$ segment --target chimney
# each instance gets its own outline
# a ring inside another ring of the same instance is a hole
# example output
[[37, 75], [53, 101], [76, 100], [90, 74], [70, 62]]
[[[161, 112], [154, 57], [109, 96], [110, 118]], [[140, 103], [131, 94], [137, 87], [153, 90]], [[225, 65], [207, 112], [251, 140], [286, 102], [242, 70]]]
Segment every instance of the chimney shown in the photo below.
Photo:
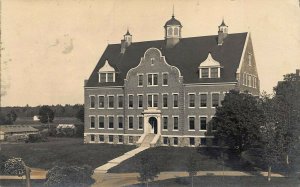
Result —
[[221, 25], [219, 26], [218, 27], [218, 45], [222, 45], [224, 41], [225, 37], [226, 38], [228, 34], [228, 27], [225, 23], [223, 18]]
[[127, 32], [124, 36], [124, 38], [125, 39], [121, 40], [121, 53], [124, 54], [126, 50], [127, 47], [131, 45], [132, 41], [132, 35], [130, 34], [128, 29], [127, 28]]

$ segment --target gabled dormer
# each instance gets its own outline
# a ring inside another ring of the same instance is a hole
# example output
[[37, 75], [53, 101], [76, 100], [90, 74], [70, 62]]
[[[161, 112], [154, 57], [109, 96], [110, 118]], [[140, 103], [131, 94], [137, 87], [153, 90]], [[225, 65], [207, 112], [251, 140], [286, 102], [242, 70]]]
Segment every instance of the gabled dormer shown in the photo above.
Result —
[[199, 68], [199, 78], [220, 78], [221, 76], [221, 67], [219, 62], [213, 59], [212, 55], [209, 53], [208, 52], [208, 56], [205, 61], [201, 62], [198, 68]]
[[106, 60], [104, 65], [100, 68], [98, 73], [99, 75], [99, 83], [111, 82], [115, 82], [116, 73], [114, 68], [109, 64], [108, 60]]

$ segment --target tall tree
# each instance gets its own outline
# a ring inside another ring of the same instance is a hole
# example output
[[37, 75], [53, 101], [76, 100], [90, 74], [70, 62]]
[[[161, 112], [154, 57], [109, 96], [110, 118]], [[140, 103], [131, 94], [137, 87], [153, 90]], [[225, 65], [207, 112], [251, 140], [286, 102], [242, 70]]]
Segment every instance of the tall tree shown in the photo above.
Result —
[[217, 108], [215, 116], [213, 119], [211, 124], [216, 126], [217, 132], [216, 130], [215, 136], [226, 145], [238, 151], [239, 154], [246, 150], [254, 144], [256, 144], [259, 140], [259, 134], [257, 133], [259, 129], [263, 124], [264, 120], [264, 116], [262, 111], [258, 106], [257, 98], [247, 93], [241, 93], [235, 90], [232, 90], [227, 94], [222, 102], [222, 106]]
[[53, 122], [54, 116], [54, 111], [48, 106], [45, 105], [43, 106], [39, 109], [39, 116], [40, 122], [44, 123]]
[[300, 136], [300, 125], [299, 127], [300, 121], [300, 75], [296, 73], [296, 74], [291, 73], [291, 74], [284, 75], [284, 80], [279, 82], [277, 86], [273, 88], [275, 92], [274, 100], [280, 107], [276, 114], [281, 117], [277, 121], [283, 133], [284, 142], [283, 146], [286, 157], [286, 163], [289, 164], [289, 156], [294, 150], [294, 148], [297, 143]]

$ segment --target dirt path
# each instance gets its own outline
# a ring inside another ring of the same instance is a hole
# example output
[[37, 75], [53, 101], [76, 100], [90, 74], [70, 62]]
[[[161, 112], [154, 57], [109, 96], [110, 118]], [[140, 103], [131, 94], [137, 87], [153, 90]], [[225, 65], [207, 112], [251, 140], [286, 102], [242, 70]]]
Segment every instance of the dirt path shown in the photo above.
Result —
[[[139, 175], [138, 173], [108, 173], [104, 174], [100, 173], [94, 173], [93, 177], [95, 180], [95, 184], [94, 182], [93, 187], [99, 187], [97, 186], [106, 187], [118, 187], [130, 185], [140, 183], [137, 179]], [[188, 172], [161, 172], [160, 175], [154, 180], [156, 181], [174, 178], [179, 177], [184, 177], [188, 176]], [[223, 176], [223, 171], [199, 171], [196, 176]], [[245, 172], [237, 171], [224, 171], [224, 176], [253, 176], [253, 174]], [[272, 177], [285, 177], [281, 175], [272, 173]], [[257, 174], [264, 176], [267, 176], [267, 172], [261, 172]]]

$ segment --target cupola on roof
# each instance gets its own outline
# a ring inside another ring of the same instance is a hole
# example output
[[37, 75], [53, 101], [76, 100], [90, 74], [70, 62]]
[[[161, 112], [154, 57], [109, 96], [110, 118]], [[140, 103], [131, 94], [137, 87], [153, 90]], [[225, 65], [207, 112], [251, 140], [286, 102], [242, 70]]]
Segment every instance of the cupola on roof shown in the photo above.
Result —
[[173, 26], [177, 25], [175, 26], [181, 26], [182, 27], [181, 23], [179, 23], [181, 22], [176, 19], [175, 18], [174, 14], [173, 14], [171, 19], [169, 20], [165, 23], [165, 28], [166, 26], [170, 26], [175, 25]]

